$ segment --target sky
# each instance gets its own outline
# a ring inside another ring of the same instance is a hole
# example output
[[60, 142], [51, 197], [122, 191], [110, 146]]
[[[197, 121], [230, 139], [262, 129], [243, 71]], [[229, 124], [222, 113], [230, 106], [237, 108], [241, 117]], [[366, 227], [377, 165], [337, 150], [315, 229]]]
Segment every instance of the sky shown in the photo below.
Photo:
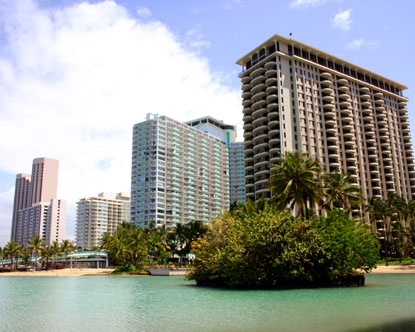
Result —
[[143, 1], [135, 0], [91, 1], [47, 0], [0, 0], [0, 245], [4, 246], [10, 239], [15, 177], [17, 173], [30, 173], [32, 160], [38, 157], [57, 158], [60, 162], [58, 197], [68, 201], [67, 238], [75, 239], [76, 200], [103, 192], [130, 192], [132, 126], [144, 120], [147, 113], [159, 113], [183, 122], [208, 114], [238, 127], [242, 139], [242, 114], [238, 59], [275, 34], [290, 35], [297, 40], [408, 86], [403, 94], [411, 100], [408, 105], [410, 126], [414, 129], [415, 113], [415, 77], [412, 65], [415, 52], [414, 22], [415, 2], [411, 0], [209, 0], [161, 0]]

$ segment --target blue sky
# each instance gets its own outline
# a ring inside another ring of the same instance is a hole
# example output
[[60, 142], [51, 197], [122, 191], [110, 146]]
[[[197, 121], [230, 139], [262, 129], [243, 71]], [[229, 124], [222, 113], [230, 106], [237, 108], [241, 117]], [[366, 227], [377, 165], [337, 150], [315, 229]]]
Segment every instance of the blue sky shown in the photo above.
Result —
[[410, 88], [403, 93], [411, 100], [408, 106], [411, 128], [414, 128], [415, 77], [413, 71], [415, 2], [408, 0], [395, 1], [381, 0], [312, 0], [258, 1], [238, 0], [208, 1], [189, 0], [165, 1], [118, 1], [0, 0], [0, 143], [0, 244], [4, 245], [9, 240], [15, 173], [30, 172], [32, 158], [44, 156], [60, 159], [59, 197], [68, 200], [67, 235], [74, 238], [76, 200], [103, 191], [129, 191], [131, 136], [132, 125], [143, 120], [147, 112], [165, 114], [182, 121], [208, 114], [242, 127], [240, 85], [237, 75], [240, 70], [235, 63], [239, 58], [276, 33], [287, 36], [292, 32], [293, 38], [401, 83]]

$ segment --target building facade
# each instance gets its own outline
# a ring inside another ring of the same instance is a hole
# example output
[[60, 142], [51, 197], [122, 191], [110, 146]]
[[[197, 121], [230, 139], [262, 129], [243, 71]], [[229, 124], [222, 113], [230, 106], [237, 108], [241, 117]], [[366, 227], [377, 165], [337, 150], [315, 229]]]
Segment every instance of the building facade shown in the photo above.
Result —
[[405, 86], [292, 39], [275, 35], [236, 62], [243, 67], [239, 76], [242, 83], [246, 181], [247, 198], [257, 200], [263, 197], [270, 198], [268, 183], [271, 172], [269, 165], [278, 161], [280, 152], [297, 150], [318, 157], [326, 172], [338, 171], [351, 174], [365, 197], [377, 197], [386, 199], [389, 193], [394, 193], [408, 200], [415, 198], [415, 172], [411, 139], [406, 106], [408, 101], [402, 94]]
[[213, 118], [209, 116], [186, 122], [190, 126], [194, 127], [219, 139], [228, 146], [229, 160], [229, 178], [230, 200], [230, 204], [245, 203], [245, 176], [244, 153], [244, 146], [243, 142], [235, 142], [237, 135], [237, 129], [235, 125], [226, 124], [222, 121]]
[[133, 129], [132, 172], [131, 189], [131, 222], [142, 227], [148, 227], [151, 221], [158, 226], [172, 227], [178, 223], [187, 223], [191, 221], [208, 222], [218, 215], [220, 211], [229, 209], [229, 171], [228, 150], [226, 144], [216, 137], [190, 126], [167, 117], [149, 114], [146, 121], [135, 125]]
[[65, 235], [66, 215], [66, 201], [57, 199], [58, 176], [59, 160], [48, 158], [35, 158], [33, 162], [31, 175], [23, 174], [17, 174], [16, 178], [15, 193], [11, 234], [11, 241], [15, 241], [26, 245], [31, 237], [40, 235], [46, 244], [50, 244], [54, 241], [58, 242], [62, 241]]
[[130, 195], [127, 193], [100, 193], [97, 197], [83, 198], [77, 202], [76, 236], [76, 243], [78, 247], [87, 248], [91, 248], [100, 245], [100, 242], [104, 233], [113, 234], [122, 222], [130, 222]]
[[229, 150], [229, 173], [230, 195], [230, 201], [231, 205], [239, 203], [246, 203], [245, 177], [245, 169], [244, 146], [244, 142], [234, 142], [229, 144], [228, 148]]

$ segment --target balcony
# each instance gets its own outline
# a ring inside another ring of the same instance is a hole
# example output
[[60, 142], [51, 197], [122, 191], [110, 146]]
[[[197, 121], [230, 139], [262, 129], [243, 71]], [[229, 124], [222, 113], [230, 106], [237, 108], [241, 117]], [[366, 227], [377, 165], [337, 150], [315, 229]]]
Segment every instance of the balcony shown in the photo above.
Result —
[[375, 99], [375, 104], [378, 105], [384, 105], [385, 103], [383, 99]]
[[325, 118], [335, 118], [336, 116], [335, 112], [329, 111], [328, 111], [324, 113]]
[[276, 67], [277, 63], [274, 61], [270, 61], [266, 62], [264, 66], [266, 70], [267, 69], [272, 68], [272, 67]]
[[278, 103], [277, 103], [273, 102], [275, 103], [270, 103], [267, 105], [267, 109], [270, 111], [278, 108]]
[[268, 151], [261, 151], [263, 152], [256, 153], [254, 156], [254, 160], [257, 161], [259, 159], [266, 157], [268, 157], [269, 153]]
[[[260, 134], [254, 137], [253, 138], [252, 140], [253, 144], [258, 144], [256, 143], [262, 140], [264, 140], [268, 138], [268, 134]], [[271, 143], [271, 139], [269, 142]]]
[[[268, 111], [264, 108], [260, 108], [255, 110], [252, 112], [252, 117], [255, 118], [259, 117], [260, 116], [266, 116], [266, 112]], [[265, 101], [261, 101], [265, 104], [266, 103]]]
[[327, 110], [333, 110], [335, 109], [335, 105], [332, 103], [324, 103], [323, 106], [324, 109]]
[[266, 97], [266, 93], [264, 91], [260, 91], [258, 92], [252, 96], [251, 100], [253, 101], [251, 102], [255, 102], [261, 99]]
[[328, 80], [322, 80], [324, 81], [320, 81], [322, 82], [320, 83], [322, 87], [332, 87], [332, 81]]
[[[243, 127], [244, 131], [251, 130], [252, 128], [252, 124], [250, 123], [245, 123]], [[244, 118], [245, 120], [245, 117]]]
[[246, 99], [242, 101], [242, 105], [245, 107], [246, 107], [252, 104], [252, 101], [250, 99]]
[[348, 94], [344, 93], [343, 93], [339, 95], [339, 98], [346, 101], [350, 100], [350, 96]]
[[322, 100], [326, 102], [332, 102], [334, 101], [334, 97], [331, 95], [326, 95], [322, 97]]
[[328, 72], [322, 72], [320, 75], [321, 79], [332, 79], [332, 74]]
[[347, 85], [348, 83], [348, 81], [346, 80], [347, 79], [341, 78], [337, 80], [337, 84], [343, 85]]
[[376, 98], [383, 98], [384, 97], [383, 93], [379, 92], [375, 92], [374, 95]]
[[326, 87], [326, 88], [321, 89], [321, 91], [322, 93], [331, 95], [334, 94], [334, 90], [331, 88]]
[[274, 111], [270, 111], [272, 112], [268, 112], [267, 116], [269, 121], [271, 121], [273, 119], [279, 119], [279, 113]]
[[[266, 105], [266, 100], [260, 100], [252, 104], [251, 108], [254, 110], [257, 110]], [[254, 111], [253, 115], [255, 113]]]
[[265, 90], [266, 87], [264, 83], [263, 83], [256, 85], [252, 87], [250, 91], [252, 95], [256, 94], [257, 92]]
[[266, 135], [267, 133], [268, 128], [266, 124], [264, 125], [262, 125], [253, 129], [252, 132], [254, 136], [265, 133]]
[[336, 121], [332, 119], [328, 118], [330, 119], [326, 119], [325, 124], [326, 122], [326, 129], [327, 127], [328, 126], [335, 127], [336, 125]]
[[251, 79], [250, 76], [247, 75], [247, 76], [242, 77], [241, 80], [242, 83], [245, 84], [249, 83]]
[[360, 92], [365, 93], [370, 93], [370, 89], [368, 87], [364, 86], [360, 88]]
[[261, 115], [263, 116], [260, 116], [254, 120], [252, 122], [252, 126], [257, 127], [261, 125], [262, 124], [266, 125], [267, 121], [267, 117], [266, 119], [265, 115]]
[[277, 92], [277, 86], [270, 86], [266, 88], [266, 91], [267, 95], [273, 94], [273, 93]]
[[269, 128], [273, 128], [275, 127], [279, 129], [279, 120], [277, 119], [272, 119], [274, 120], [269, 120], [268, 122], [268, 126]]
[[271, 102], [276, 101], [278, 100], [278, 96], [275, 94], [271, 94], [267, 96], [266, 99], [267, 103], [273, 103]]
[[253, 78], [258, 76], [262, 76], [261, 73], [262, 75], [265, 71], [265, 68], [261, 67], [259, 67], [257, 68], [250, 73], [250, 77]]
[[338, 86], [338, 89], [339, 93], [347, 93], [349, 92], [349, 88], [346, 86]]
[[280, 142], [280, 138], [278, 136], [274, 136], [272, 137], [271, 137], [269, 141], [270, 145], [273, 144], [279, 143]]
[[372, 106], [371, 102], [367, 101], [362, 101], [361, 104], [363, 107], [371, 107]]
[[277, 75], [277, 70], [275, 68], [271, 68], [267, 70], [265, 74], [266, 79], [267, 78], [272, 77], [276, 77]]
[[361, 101], [369, 101], [370, 99], [370, 95], [368, 94], [362, 94], [361, 96], [360, 94]]
[[269, 86], [275, 84], [277, 82], [277, 78], [275, 77], [269, 77], [271, 78], [267, 78], [265, 82], [266, 85]]
[[242, 97], [243, 99], [247, 99], [251, 97], [251, 95], [250, 91], [243, 91], [242, 93]]

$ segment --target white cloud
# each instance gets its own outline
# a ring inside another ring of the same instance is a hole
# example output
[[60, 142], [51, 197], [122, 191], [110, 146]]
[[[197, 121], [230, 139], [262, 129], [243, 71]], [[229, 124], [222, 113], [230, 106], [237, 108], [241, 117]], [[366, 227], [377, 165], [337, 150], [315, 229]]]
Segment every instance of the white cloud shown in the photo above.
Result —
[[315, 7], [323, 5], [333, 0], [292, 0], [289, 5], [290, 8], [295, 9], [305, 9], [311, 7]]
[[351, 14], [352, 10], [351, 8], [343, 11], [339, 10], [339, 11], [334, 17], [332, 21], [333, 25], [334, 28], [339, 29], [345, 31], [349, 30], [352, 23]]
[[362, 48], [362, 47], [366, 47], [373, 50], [379, 46], [379, 42], [377, 41], [369, 41], [362, 38], [358, 39], [356, 39], [352, 41], [346, 45], [347, 48], [353, 50], [358, 50]]
[[144, 19], [146, 19], [152, 16], [152, 14], [149, 8], [145, 7], [139, 7], [139, 9], [138, 7], [136, 11], [138, 15], [138, 16]]
[[[32, 0], [11, 1], [0, 7], [0, 32], [2, 44], [0, 48], [0, 171], [11, 173], [30, 172], [32, 158], [43, 156], [60, 159], [59, 198], [68, 200], [69, 212], [67, 234], [73, 237], [74, 227], [74, 207], [77, 199], [104, 191], [130, 191], [130, 180], [132, 128], [133, 124], [143, 121], [147, 112], [163, 114], [182, 121], [207, 115], [241, 126], [240, 91], [230, 89], [220, 79], [220, 75], [210, 69], [208, 61], [184, 45], [164, 24], [155, 21], [145, 22], [132, 18], [126, 9], [112, 1], [91, 4], [87, 3], [74, 4], [60, 9], [40, 9]], [[0, 225], [10, 225], [12, 194], [0, 193], [1, 208]], [[196, 43], [203, 40], [195, 38]]]
[[11, 223], [13, 210], [14, 188], [15, 187], [11, 187], [8, 191], [0, 193], [0, 246], [3, 247], [10, 240], [11, 230]]
[[197, 50], [198, 51], [199, 51], [203, 48], [208, 47], [212, 44], [208, 41], [204, 39], [204, 35], [200, 24], [199, 24], [192, 28], [187, 31], [186, 32], [186, 41], [185, 41], [188, 46]]

